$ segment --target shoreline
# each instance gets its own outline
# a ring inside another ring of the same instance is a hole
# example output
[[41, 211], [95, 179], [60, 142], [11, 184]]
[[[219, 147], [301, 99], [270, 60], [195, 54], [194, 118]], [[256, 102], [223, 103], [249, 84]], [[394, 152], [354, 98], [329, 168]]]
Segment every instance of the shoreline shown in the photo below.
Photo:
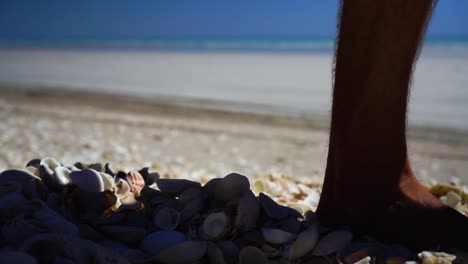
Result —
[[[226, 119], [233, 121], [241, 120], [245, 122], [282, 126], [287, 126], [325, 130], [329, 130], [329, 114], [307, 114], [275, 106], [250, 103], [242, 103], [231, 101], [226, 101], [192, 98], [179, 96], [153, 95], [149, 97], [142, 95], [131, 95], [123, 93], [114, 93], [110, 91], [95, 91], [85, 88], [63, 88], [56, 86], [10, 84], [0, 83], [0, 93], [4, 96], [14, 99], [37, 98], [44, 101], [58, 99], [64, 100], [71, 97], [75, 100], [86, 100], [87, 104], [100, 107], [105, 106], [116, 110], [121, 108], [142, 113], [151, 112], [198, 118], [208, 115], [212, 118], [221, 120]], [[408, 136], [412, 139], [441, 141], [449, 143], [468, 143], [468, 130], [458, 128], [442, 127], [423, 125], [409, 125], [407, 131]]]
[[[31, 158], [54, 156], [67, 163], [81, 161], [90, 163], [97, 162], [111, 162], [114, 167], [128, 170], [146, 166], [168, 177], [185, 178], [201, 181], [235, 172], [249, 176], [251, 180], [282, 176], [293, 177], [299, 182], [310, 181], [321, 182], [325, 169], [328, 144], [328, 120], [326, 116], [311, 117], [279, 115], [267, 111], [267, 107], [262, 107], [263, 113], [250, 113], [248, 104], [231, 104], [228, 110], [223, 103], [211, 104], [207, 101], [162, 97], [155, 99], [103, 93], [63, 90], [56, 88], [16, 86], [0, 86], [0, 118], [2, 122], [0, 142], [0, 169], [21, 167]], [[458, 181], [462, 183], [468, 182], [468, 132], [455, 130], [419, 127], [410, 127], [408, 134], [409, 155], [416, 175], [426, 183]]]

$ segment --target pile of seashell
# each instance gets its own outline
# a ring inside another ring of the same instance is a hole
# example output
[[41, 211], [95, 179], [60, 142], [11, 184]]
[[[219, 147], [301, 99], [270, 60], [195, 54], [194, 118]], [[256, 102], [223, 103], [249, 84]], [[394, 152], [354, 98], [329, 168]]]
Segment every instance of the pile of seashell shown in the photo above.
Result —
[[127, 172], [113, 172], [109, 165], [76, 163], [72, 166], [65, 166], [53, 158], [33, 159], [23, 169], [4, 170], [0, 175], [0, 262], [5, 263], [218, 263], [262, 264], [271, 263], [417, 263], [418, 259], [424, 263], [450, 263], [463, 260], [450, 254], [431, 252], [422, 252], [419, 257], [404, 247], [393, 245], [389, 246], [373, 241], [369, 238], [358, 238], [346, 229], [330, 230], [319, 225], [318, 219], [314, 212], [301, 206], [291, 207], [280, 205], [267, 195], [261, 192], [257, 196], [252, 192], [248, 178], [240, 174], [232, 173], [222, 178], [215, 178], [204, 184], [184, 179], [161, 179], [158, 173], [149, 173], [148, 168]]

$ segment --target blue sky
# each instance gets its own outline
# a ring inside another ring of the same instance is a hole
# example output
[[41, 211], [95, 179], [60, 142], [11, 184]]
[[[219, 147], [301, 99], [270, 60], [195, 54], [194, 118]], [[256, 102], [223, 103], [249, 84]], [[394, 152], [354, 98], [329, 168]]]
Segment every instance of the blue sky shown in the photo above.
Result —
[[[19, 0], [0, 0], [0, 39], [10, 39], [33, 38], [39, 37], [48, 38], [141, 38], [164, 37], [195, 37], [228, 38], [243, 37], [247, 38], [290, 37], [331, 37], [335, 36], [338, 1], [334, 0], [183, 0], [95, 1], [91, 0], [68, 1], [54, 0], [31, 1]], [[468, 0], [440, 0], [428, 32], [428, 36], [468, 36]]]

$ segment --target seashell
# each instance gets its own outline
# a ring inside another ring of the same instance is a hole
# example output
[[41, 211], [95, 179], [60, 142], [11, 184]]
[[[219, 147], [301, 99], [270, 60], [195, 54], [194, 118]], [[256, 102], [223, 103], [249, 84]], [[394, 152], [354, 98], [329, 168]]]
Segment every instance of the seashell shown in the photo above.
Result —
[[372, 257], [368, 256], [354, 263], [355, 264], [370, 264], [372, 259], [370, 258]]
[[29, 199], [40, 198], [45, 198], [47, 194], [47, 189], [40, 178], [32, 174], [28, 171], [22, 170], [4, 170], [0, 175], [0, 182], [15, 182], [19, 183], [22, 187], [22, 192], [25, 197]]
[[73, 209], [77, 216], [84, 220], [88, 220], [91, 221], [95, 219], [112, 206], [117, 202], [117, 198], [114, 194], [109, 191], [99, 192], [90, 192], [82, 190], [76, 189], [70, 196], [70, 201]]
[[28, 162], [25, 166], [26, 167], [33, 167], [37, 169], [40, 167], [41, 159], [36, 159], [38, 158], [34, 159], [33, 159]]
[[293, 260], [296, 259], [303, 257], [305, 255], [313, 249], [317, 243], [319, 236], [318, 228], [315, 226], [313, 226], [300, 233], [297, 239], [293, 244], [289, 255], [289, 259]]
[[462, 197], [458, 194], [452, 191], [448, 191], [450, 192], [447, 192], [445, 199], [446, 204], [453, 208], [457, 207], [462, 201]]
[[252, 246], [248, 246], [243, 248], [240, 252], [239, 257], [239, 264], [268, 264], [270, 263], [264, 254], [257, 248]]
[[137, 199], [136, 201], [134, 194], [130, 193], [129, 194], [119, 199], [120, 204], [118, 208], [118, 212], [119, 211], [131, 210], [132, 211], [140, 209], [142, 205]]
[[297, 235], [292, 233], [287, 232], [280, 229], [263, 227], [261, 230], [263, 236], [265, 240], [269, 243], [279, 245], [279, 244], [283, 244], [296, 238]]
[[70, 174], [71, 183], [76, 185], [78, 186], [83, 190], [90, 192], [102, 192], [105, 190], [104, 187], [104, 183], [102, 178], [100, 174], [96, 171], [92, 169], [88, 169], [80, 171], [72, 172]]
[[339, 263], [354, 263], [365, 258], [365, 257], [369, 256], [373, 259], [382, 259], [381, 252], [381, 244], [376, 243], [372, 243], [352, 242], [348, 246], [341, 250], [337, 252], [337, 259]]
[[221, 241], [217, 241], [216, 244], [223, 254], [224, 258], [230, 262], [237, 260], [237, 259], [239, 255], [239, 249], [237, 245], [233, 242], [229, 240], [219, 240]]
[[34, 258], [30, 255], [23, 252], [17, 251], [1, 251], [0, 254], [0, 259], [2, 263], [12, 263], [31, 264], [36, 264], [38, 263], [35, 258]]
[[291, 216], [288, 217], [281, 221], [279, 228], [290, 233], [299, 234], [300, 231], [302, 226], [300, 221], [295, 217]]
[[221, 212], [222, 213], [213, 213], [207, 216], [203, 222], [202, 227], [203, 235], [207, 237], [209, 239], [216, 239], [225, 234], [228, 228], [228, 219], [225, 213]]
[[[263, 253], [266, 257], [270, 259], [271, 258], [277, 258], [281, 257], [281, 251], [278, 249], [273, 247], [268, 244], [262, 244], [264, 245], [260, 248]], [[285, 260], [284, 258], [283, 260]]]
[[18, 245], [29, 238], [41, 233], [47, 232], [46, 228], [37, 225], [37, 223], [32, 219], [26, 219], [24, 215], [25, 214], [21, 214], [4, 223], [1, 229], [1, 233], [4, 241], [11, 245]]
[[227, 264], [225, 260], [224, 256], [220, 249], [212, 242], [208, 242], [207, 245], [207, 255], [209, 262], [209, 263], [226, 264]]
[[242, 241], [242, 244], [254, 246], [260, 248], [264, 246], [265, 245], [265, 241], [262, 234], [259, 230], [253, 230], [251, 231], [250, 231], [242, 233], [241, 237]]
[[468, 201], [468, 194], [465, 189], [461, 188], [461, 187], [448, 184], [435, 184], [437, 185], [430, 186], [429, 189], [432, 194], [437, 197], [440, 197], [445, 195], [450, 191], [454, 192], [461, 196], [462, 198], [463, 203], [467, 203], [465, 202]]
[[93, 263], [111, 264], [130, 264], [130, 262], [125, 258], [124, 254], [130, 250], [130, 249], [116, 253], [116, 252], [108, 248], [106, 248], [98, 244], [91, 241], [83, 241], [84, 247], [89, 256], [89, 259], [92, 259]]
[[131, 171], [127, 173], [126, 178], [130, 186], [130, 192], [134, 193], [135, 195], [139, 196], [141, 190], [145, 185], [144, 179], [140, 173], [133, 171]]
[[115, 177], [116, 174], [110, 169], [110, 164], [108, 163], [107, 162], [104, 166], [104, 172], [107, 174], [112, 175], [110, 176]]
[[21, 192], [22, 190], [20, 183], [16, 182], [0, 182], [0, 216], [6, 216], [10, 213], [14, 214], [16, 210], [20, 210], [27, 201]]
[[55, 159], [51, 157], [47, 157], [43, 159], [39, 162], [40, 167], [43, 166], [49, 174], [53, 174], [53, 170], [57, 167], [59, 167], [61, 166], [60, 162], [59, 162]]
[[66, 185], [66, 184], [70, 183], [71, 179], [70, 179], [69, 175], [71, 172], [72, 171], [65, 167], [59, 166], [54, 169], [54, 178], [55, 184], [62, 186]]
[[155, 181], [158, 180], [160, 177], [161, 176], [157, 173], [149, 173], [149, 168], [147, 167], [144, 168], [138, 171], [142, 176], [145, 182], [145, 185], [151, 185], [157, 182]]
[[119, 241], [113, 240], [105, 239], [98, 242], [97, 243], [101, 250], [102, 249], [108, 249], [116, 253], [121, 253], [127, 251], [129, 248], [123, 243]]
[[210, 180], [203, 186], [202, 191], [207, 194], [210, 198], [214, 197], [215, 190], [218, 184], [221, 182], [222, 178], [213, 178]]
[[133, 243], [142, 241], [145, 237], [147, 233], [146, 229], [126, 226], [125, 226], [103, 226], [101, 229], [102, 232], [108, 235], [112, 238], [118, 241], [120, 241], [126, 243]]
[[50, 232], [60, 233], [64, 234], [77, 235], [78, 233], [78, 228], [72, 223], [64, 219], [62, 216], [51, 209], [41, 200], [33, 200], [28, 203], [28, 206], [33, 207], [33, 217], [41, 223], [41, 226], [47, 227]]
[[310, 210], [311, 209], [307, 206], [303, 204], [299, 203], [286, 203], [285, 206], [293, 209], [302, 215], [305, 216], [306, 212]]
[[150, 254], [154, 256], [160, 254], [164, 250], [168, 248], [174, 247], [175, 245], [180, 244], [186, 241], [186, 236], [182, 233], [175, 231], [158, 231], [150, 234], [146, 236], [142, 242], [141, 246], [140, 246], [143, 251]]
[[187, 263], [193, 263], [202, 258], [206, 254], [207, 248], [207, 243], [204, 241], [185, 241], [185, 242], [175, 245], [164, 250], [159, 253], [154, 259], [160, 262], [170, 264]]
[[53, 263], [55, 258], [58, 256], [62, 257], [74, 263], [87, 263], [88, 256], [83, 244], [77, 237], [67, 235], [50, 233], [48, 234], [40, 234], [33, 237], [24, 242], [19, 248], [20, 250], [33, 256], [40, 263]]
[[264, 181], [262, 180], [256, 180], [253, 185], [252, 187], [252, 191], [256, 194], [263, 193], [267, 192], [267, 188], [268, 189]]
[[115, 193], [116, 195], [119, 199], [124, 197], [128, 195], [130, 192], [130, 186], [128, 182], [124, 180], [120, 179], [119, 179], [116, 185], [116, 189]]
[[323, 256], [331, 254], [341, 250], [347, 246], [351, 242], [352, 238], [352, 232], [345, 230], [337, 230], [328, 234], [321, 239], [313, 250], [312, 255], [317, 256]]
[[235, 173], [231, 173], [223, 178], [217, 185], [214, 191], [214, 197], [218, 202], [225, 203], [235, 198], [241, 197], [244, 193], [250, 189], [250, 184], [248, 178], [240, 174]]
[[439, 263], [443, 264], [448, 263], [452, 263], [456, 258], [456, 256], [442, 252], [436, 252], [424, 251], [420, 253], [419, 252], [418, 256], [424, 264], [427, 263]]
[[31, 166], [26, 167], [24, 170], [27, 171], [35, 176], [39, 177], [39, 169], [35, 167]]
[[289, 214], [289, 211], [284, 207], [279, 205], [269, 197], [263, 193], [259, 193], [259, 202], [265, 212], [268, 216], [269, 217], [273, 219], [282, 219], [286, 218]]
[[103, 172], [99, 172], [100, 175], [103, 181], [104, 185], [104, 190], [108, 190], [112, 192], [116, 192], [117, 188], [113, 177], [112, 176], [108, 174]]
[[201, 184], [197, 182], [187, 180], [183, 179], [157, 179], [156, 183], [158, 187], [161, 192], [166, 193], [172, 196], [178, 196], [185, 190], [191, 188], [200, 188]]
[[76, 162], [74, 165], [74, 167], [78, 168], [80, 170], [84, 170], [88, 169], [88, 165], [84, 163], [80, 162]]
[[178, 226], [180, 218], [180, 216], [179, 212], [172, 208], [167, 208], [165, 207], [160, 209], [155, 213], [153, 222], [155, 226], [163, 230], [167, 230], [168, 231], [173, 230]]
[[150, 222], [148, 218], [147, 220], [146, 212], [142, 210], [140, 211], [133, 211], [125, 212], [126, 217], [125, 220], [125, 225], [128, 226], [143, 228], [147, 228]]
[[256, 198], [252, 191], [248, 190], [242, 196], [239, 200], [237, 207], [237, 215], [235, 221], [235, 225], [236, 229], [245, 232], [254, 229], [256, 226], [257, 222], [260, 212], [260, 207]]
[[87, 224], [77, 224], [77, 227], [79, 231], [79, 236], [84, 239], [98, 241], [96, 240], [101, 240], [105, 239], [104, 235], [101, 233], [95, 230], [94, 228]]
[[132, 260], [132, 263], [147, 263], [151, 261], [152, 261], [152, 257], [149, 255], [138, 249], [132, 249], [132, 248], [124, 252], [122, 252], [122, 256], [129, 260]]
[[103, 167], [101, 163], [93, 163], [88, 165], [88, 169], [92, 169], [98, 172], [102, 172], [103, 171]]
[[188, 204], [191, 200], [196, 199], [202, 195], [202, 190], [199, 188], [191, 188], [182, 192], [179, 197], [179, 203], [184, 206]]

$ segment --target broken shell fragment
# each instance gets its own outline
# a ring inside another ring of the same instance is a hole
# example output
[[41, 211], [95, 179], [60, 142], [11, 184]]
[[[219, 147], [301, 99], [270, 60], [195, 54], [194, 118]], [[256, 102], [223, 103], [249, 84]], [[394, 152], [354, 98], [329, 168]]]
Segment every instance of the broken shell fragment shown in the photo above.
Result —
[[442, 252], [436, 252], [424, 251], [420, 253], [419, 252], [418, 256], [424, 264], [429, 263], [439, 263], [443, 264], [447, 263], [453, 263], [453, 262], [456, 258], [456, 256]]

